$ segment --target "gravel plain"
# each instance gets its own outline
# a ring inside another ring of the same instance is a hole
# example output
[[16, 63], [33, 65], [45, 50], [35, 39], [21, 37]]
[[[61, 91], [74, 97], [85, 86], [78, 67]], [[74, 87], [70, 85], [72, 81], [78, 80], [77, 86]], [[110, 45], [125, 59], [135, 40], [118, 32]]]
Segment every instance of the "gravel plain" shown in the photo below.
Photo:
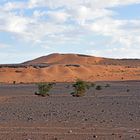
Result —
[[[89, 89], [84, 97], [73, 97], [69, 94], [73, 91], [72, 83], [57, 83], [50, 92], [50, 97], [40, 97], [33, 94], [37, 90], [37, 86], [34, 84], [1, 84], [0, 87], [0, 140], [95, 140], [93, 139], [102, 140], [140, 140], [140, 81], [117, 81], [111, 82], [106, 81], [102, 82], [96, 82], [96, 85], [101, 85], [103, 90], [96, 90], [94, 86]], [[106, 83], [110, 85], [109, 87], [105, 87]]]

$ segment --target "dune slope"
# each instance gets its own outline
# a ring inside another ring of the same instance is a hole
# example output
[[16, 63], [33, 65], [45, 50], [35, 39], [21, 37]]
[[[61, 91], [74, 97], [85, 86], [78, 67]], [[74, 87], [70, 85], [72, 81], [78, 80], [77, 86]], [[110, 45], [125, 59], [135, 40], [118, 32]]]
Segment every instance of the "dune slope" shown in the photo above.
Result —
[[41, 57], [36, 59], [32, 60], [16, 65], [1, 65], [0, 68], [0, 82], [9, 83], [13, 83], [11, 82], [16, 81], [18, 83], [22, 82], [26, 83], [37, 82], [50, 82], [54, 81], [59, 82], [69, 82], [73, 81], [77, 79], [80, 79], [88, 81], [92, 81], [113, 80], [140, 80], [140, 60], [136, 59], [110, 59], [97, 57], [78, 54], [49, 54], [51, 55]]

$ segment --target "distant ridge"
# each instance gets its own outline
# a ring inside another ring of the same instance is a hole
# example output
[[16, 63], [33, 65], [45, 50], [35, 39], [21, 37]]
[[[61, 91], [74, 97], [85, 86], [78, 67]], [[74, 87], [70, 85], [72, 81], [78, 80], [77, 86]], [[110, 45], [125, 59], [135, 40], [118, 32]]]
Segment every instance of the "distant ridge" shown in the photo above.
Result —
[[72, 82], [78, 79], [84, 80], [87, 81], [118, 81], [123, 80], [121, 81], [128, 80], [140, 80], [140, 60], [138, 59], [114, 59], [98, 57], [80, 54], [61, 54], [55, 53], [49, 55], [40, 57], [23, 63], [18, 64], [4, 65], [0, 65], [0, 83], [13, 83], [13, 81], [17, 83], [27, 83], [48, 82]]
[[89, 65], [131, 65], [140, 66], [140, 59], [114, 59], [99, 57], [92, 56], [88, 55], [78, 54], [64, 54], [54, 53], [49, 55], [48, 55], [37, 58], [23, 63], [21, 64], [27, 65], [44, 64], [50, 64], [48, 65], [57, 64], [72, 64]]

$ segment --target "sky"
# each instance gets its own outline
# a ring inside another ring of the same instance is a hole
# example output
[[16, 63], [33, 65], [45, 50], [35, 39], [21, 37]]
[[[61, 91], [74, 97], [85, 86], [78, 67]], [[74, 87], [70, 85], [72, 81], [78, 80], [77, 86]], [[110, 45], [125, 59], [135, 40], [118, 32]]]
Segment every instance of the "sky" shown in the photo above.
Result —
[[0, 0], [0, 64], [11, 63], [18, 63], [33, 59], [38, 57], [52, 53], [75, 53], [86, 54], [96, 56], [114, 58], [140, 58], [140, 0], [73, 0]]

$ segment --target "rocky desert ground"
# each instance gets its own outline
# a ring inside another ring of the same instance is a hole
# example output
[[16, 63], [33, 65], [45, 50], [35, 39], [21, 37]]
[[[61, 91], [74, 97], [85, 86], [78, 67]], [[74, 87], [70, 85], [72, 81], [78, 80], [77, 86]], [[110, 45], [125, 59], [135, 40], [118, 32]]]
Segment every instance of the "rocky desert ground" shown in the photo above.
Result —
[[[70, 93], [73, 91], [72, 83], [57, 83], [50, 92], [50, 97], [40, 97], [33, 94], [37, 90], [37, 86], [34, 84], [19, 84], [15, 85], [11, 84], [0, 84], [0, 139], [3, 140], [73, 140], [92, 140], [96, 139], [101, 140], [139, 140], [140, 138], [140, 81], [126, 81], [110, 82], [104, 81], [106, 82], [96, 82], [96, 84], [102, 86], [102, 90], [96, 90], [93, 86], [89, 89], [84, 97], [72, 97]], [[111, 86], [105, 87], [107, 83]]]
[[[8, 65], [1, 65], [0, 68], [0, 140], [95, 140], [93, 139], [102, 140], [140, 140], [140, 60], [131, 60], [125, 59], [121, 60], [101, 58], [82, 55], [75, 55], [71, 54], [67, 55], [57, 54], [51, 54], [53, 55], [46, 56], [20, 64]], [[78, 78], [95, 83], [95, 87], [90, 87], [85, 96], [81, 97], [73, 97], [70, 93], [74, 90], [72, 86], [73, 82]], [[50, 96], [45, 97], [41, 97], [34, 94], [37, 89], [35, 82], [54, 82], [56, 83], [50, 91]], [[98, 85], [102, 86], [100, 91], [95, 88]]]

